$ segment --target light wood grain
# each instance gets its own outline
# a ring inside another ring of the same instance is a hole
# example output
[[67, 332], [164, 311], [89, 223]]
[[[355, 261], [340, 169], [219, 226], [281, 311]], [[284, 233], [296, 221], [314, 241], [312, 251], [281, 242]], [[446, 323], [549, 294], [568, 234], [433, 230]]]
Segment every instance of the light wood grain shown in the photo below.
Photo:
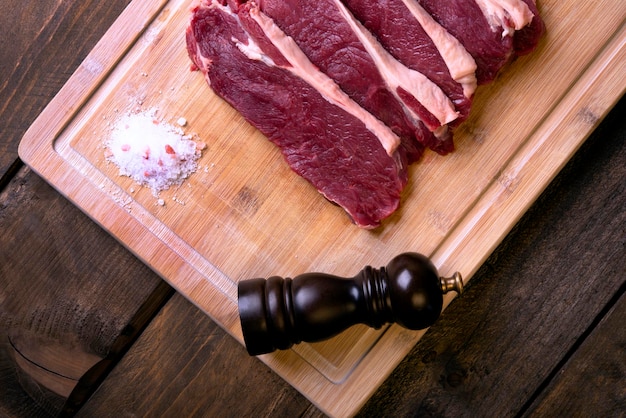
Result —
[[[433, 257], [443, 275], [459, 269], [468, 279], [569, 158], [626, 88], [624, 17], [626, 5], [616, 0], [600, 7], [547, 1], [540, 4], [549, 32], [536, 53], [515, 62], [493, 84], [478, 91], [472, 116], [457, 132], [457, 153], [445, 158], [429, 153], [413, 168], [401, 210], [376, 231], [364, 231], [352, 226], [340, 209], [328, 204], [314, 189], [291, 173], [277, 150], [235, 112], [212, 94], [199, 74], [188, 71], [183, 34], [188, 15], [187, 1], [146, 3], [133, 2], [23, 138], [19, 154], [32, 167], [240, 341], [241, 337], [236, 309], [236, 283], [243, 278], [276, 274], [292, 275], [314, 270], [349, 276], [367, 264], [381, 266], [400, 251], [417, 250]], [[264, 361], [330, 415], [352, 415], [422, 336], [393, 326], [378, 332], [356, 328], [326, 343], [300, 346], [293, 350], [263, 357]], [[103, 142], [117, 114], [138, 108], [155, 107], [169, 122], [183, 115], [190, 123], [190, 128], [209, 144], [198, 171], [180, 188], [161, 193], [167, 204], [161, 208], [148, 189], [135, 190], [131, 180], [117, 176], [116, 168], [104, 161]], [[581, 21], [602, 22], [602, 25], [577, 25]]]
[[[559, 404], [578, 417], [617, 416], [609, 411], [624, 411], [624, 366], [621, 361], [626, 335], [618, 325], [624, 320], [619, 310], [606, 313], [625, 286], [626, 256], [626, 190], [626, 124], [623, 118], [626, 102], [623, 98], [478, 271], [462, 297], [456, 299], [358, 413], [358, 417], [523, 417], [533, 400], [547, 398], [534, 417], [557, 416]], [[176, 296], [159, 315], [81, 411], [84, 417], [107, 415], [174, 416], [179, 408], [192, 408], [200, 416], [249, 414], [251, 404], [256, 417], [295, 416], [324, 416], [306, 403], [261, 363], [251, 360], [240, 346], [182, 298]]]

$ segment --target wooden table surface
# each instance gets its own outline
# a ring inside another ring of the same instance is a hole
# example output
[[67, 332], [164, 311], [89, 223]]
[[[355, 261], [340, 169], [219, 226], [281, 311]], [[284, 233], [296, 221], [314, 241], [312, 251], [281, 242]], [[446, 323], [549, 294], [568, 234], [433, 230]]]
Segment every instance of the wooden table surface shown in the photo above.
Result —
[[[318, 409], [230, 337], [21, 162], [16, 147], [27, 129], [121, 12], [129, 1], [0, 0], [0, 416], [17, 417], [62, 416], [324, 416]], [[357, 415], [364, 416], [506, 417], [513, 416], [626, 417], [626, 324], [626, 99], [622, 99], [598, 126], [583, 146], [477, 273], [463, 295], [456, 299]]]

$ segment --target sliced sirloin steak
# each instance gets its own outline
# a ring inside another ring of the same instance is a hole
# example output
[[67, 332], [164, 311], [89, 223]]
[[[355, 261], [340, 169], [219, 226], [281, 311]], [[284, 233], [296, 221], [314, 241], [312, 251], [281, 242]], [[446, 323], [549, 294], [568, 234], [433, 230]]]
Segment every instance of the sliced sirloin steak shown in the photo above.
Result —
[[[402, 0], [344, 0], [346, 5], [357, 19], [380, 40], [381, 44], [397, 59], [408, 67], [421, 72], [441, 88], [452, 101], [460, 117], [451, 123], [456, 125], [466, 119], [469, 114], [473, 94], [476, 87], [476, 63], [463, 46], [442, 27], [416, 2], [406, 2]], [[450, 63], [446, 62], [446, 51], [448, 54]], [[450, 70], [456, 70], [458, 74], [452, 75]], [[439, 40], [440, 47], [436, 46]], [[413, 8], [408, 8], [407, 3]]]
[[[338, 8], [334, 0], [319, 0], [315, 2], [303, 0], [256, 0], [263, 13], [271, 17], [283, 32], [294, 39], [313, 64], [330, 77], [354, 100], [389, 126], [402, 138], [403, 147], [407, 149], [410, 162], [416, 161], [411, 151], [416, 148], [415, 141], [441, 149], [452, 148], [451, 136], [444, 130], [440, 135], [441, 139], [435, 138], [433, 131], [442, 125], [431, 112], [419, 104], [417, 109], [411, 109], [395, 90], [389, 87], [385, 69], [381, 69]], [[427, 128], [421, 120], [432, 121], [431, 129]], [[442, 98], [448, 99], [443, 92], [439, 92]], [[418, 146], [417, 157], [422, 156]], [[423, 76], [423, 82], [431, 82]], [[421, 86], [425, 92], [429, 86]], [[447, 141], [445, 145], [438, 144], [443, 141]], [[454, 112], [452, 103], [449, 109]]]
[[[520, 55], [531, 52], [536, 46], [544, 31], [544, 26], [537, 9], [534, 0], [519, 0], [510, 2], [499, 0], [480, 0], [476, 1], [460, 0], [417, 0], [422, 7], [442, 26], [460, 42], [474, 58], [478, 67], [476, 73], [478, 84], [485, 84], [493, 80], [500, 69], [516, 55]], [[488, 20], [478, 3], [497, 6], [505, 3], [514, 4], [520, 7], [524, 3], [533, 14], [532, 21], [518, 31], [511, 27], [504, 28]]]
[[[214, 2], [203, 4], [196, 9], [186, 35], [189, 54], [197, 67], [204, 72], [212, 88], [279, 147], [291, 168], [314, 185], [327, 198], [343, 207], [359, 227], [372, 228], [378, 226], [381, 220], [396, 210], [399, 204], [400, 194], [407, 180], [406, 163], [400, 154], [393, 152], [389, 155], [376, 135], [368, 129], [363, 121], [325, 99], [316, 89], [290, 71], [291, 65], [278, 50], [271, 50], [270, 41], [262, 35], [256, 23], [250, 16], [250, 10], [255, 10], [252, 3], [243, 4], [234, 11], [227, 5]], [[254, 54], [258, 54], [258, 59], [250, 59]]]
[[397, 209], [407, 178], [407, 166], [419, 159], [426, 145], [443, 155], [452, 150], [451, 130], [467, 117], [476, 85], [491, 81], [502, 67], [515, 56], [533, 51], [545, 29], [533, 0], [381, 0], [374, 4], [358, 0], [322, 0], [315, 2], [300, 0], [202, 0], [193, 9], [187, 32], [187, 46], [190, 57], [214, 90], [279, 147], [290, 167], [330, 200], [340, 205], [358, 226], [372, 229]]

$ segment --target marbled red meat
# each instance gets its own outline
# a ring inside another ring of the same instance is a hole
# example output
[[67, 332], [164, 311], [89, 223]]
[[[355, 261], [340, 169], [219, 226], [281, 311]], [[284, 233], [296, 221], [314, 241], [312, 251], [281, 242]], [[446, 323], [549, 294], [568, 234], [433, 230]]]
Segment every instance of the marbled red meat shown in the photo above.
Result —
[[539, 39], [543, 33], [544, 27], [533, 0], [523, 0], [534, 13], [534, 17], [530, 25], [522, 30], [511, 35], [503, 36], [502, 30], [494, 30], [489, 23], [478, 4], [474, 1], [462, 0], [417, 0], [424, 9], [451, 34], [460, 41], [467, 50], [474, 58], [477, 64], [476, 76], [479, 84], [485, 84], [493, 80], [500, 69], [516, 55], [521, 55], [529, 52], [534, 49]]
[[453, 150], [452, 130], [468, 116], [476, 85], [491, 81], [502, 67], [514, 57], [532, 51], [543, 33], [544, 26], [533, 0], [321, 0], [314, 2], [300, 0], [203, 0], [194, 7], [186, 35], [188, 52], [196, 67], [204, 73], [212, 89], [229, 103], [279, 147], [290, 167], [307, 180], [328, 199], [340, 205], [358, 226], [372, 229], [397, 209], [402, 191], [407, 181], [407, 166], [419, 159], [426, 146], [443, 155]]
[[[363, 23], [365, 27], [377, 36], [383, 46], [396, 58], [409, 67], [424, 74], [438, 85], [451, 99], [459, 113], [459, 117], [453, 122], [454, 126], [466, 119], [470, 112], [472, 92], [465, 96], [463, 85], [453, 79], [448, 67], [436, 45], [425, 29], [409, 11], [402, 0], [343, 0], [346, 5], [356, 17]], [[473, 77], [475, 70], [475, 63], [471, 71]]]
[[422, 120], [429, 122], [435, 130], [440, 124], [419, 102], [410, 102], [418, 118], [412, 118], [407, 114], [406, 103], [410, 100], [402, 100], [402, 94], [391, 91], [371, 56], [334, 5], [333, 0], [320, 0], [313, 2], [302, 0], [257, 0], [260, 9], [274, 20], [287, 35], [292, 37], [313, 63], [337, 82], [350, 97], [393, 129], [401, 138], [411, 163], [421, 156], [421, 145], [415, 144], [415, 140], [444, 154], [452, 149], [451, 137], [447, 133], [438, 139], [424, 124]]
[[[278, 50], [270, 50], [269, 44], [258, 29], [252, 35], [255, 25], [248, 13], [251, 4], [240, 5], [235, 13], [226, 7], [210, 6], [206, 4], [196, 9], [186, 35], [189, 54], [197, 67], [204, 72], [213, 90], [241, 112], [243, 116], [280, 148], [287, 162], [294, 171], [309, 181], [327, 198], [343, 207], [358, 226], [368, 228], [378, 226], [380, 221], [396, 210], [399, 204], [400, 194], [407, 180], [406, 163], [398, 153], [388, 154], [374, 134], [367, 129], [362, 121], [327, 101], [318, 91], [286, 69], [289, 65]], [[253, 40], [276, 65], [269, 65], [264, 61], [251, 59], [239, 49], [244, 45], [250, 45]]]

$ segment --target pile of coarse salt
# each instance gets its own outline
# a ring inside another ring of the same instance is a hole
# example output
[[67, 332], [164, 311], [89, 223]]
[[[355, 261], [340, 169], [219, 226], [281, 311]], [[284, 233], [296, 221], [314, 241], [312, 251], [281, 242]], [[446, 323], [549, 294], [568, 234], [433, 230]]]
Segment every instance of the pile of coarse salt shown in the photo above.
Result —
[[147, 110], [142, 112], [125, 114], [115, 123], [107, 144], [107, 159], [118, 166], [121, 175], [130, 177], [143, 186], [149, 187], [156, 197], [160, 191], [165, 190], [174, 185], [179, 185], [197, 169], [197, 161], [205, 144], [194, 141], [191, 136], [185, 135], [181, 127], [186, 125], [186, 121], [182, 117], [178, 121], [179, 126], [173, 126], [161, 120], [156, 117], [156, 110]]

